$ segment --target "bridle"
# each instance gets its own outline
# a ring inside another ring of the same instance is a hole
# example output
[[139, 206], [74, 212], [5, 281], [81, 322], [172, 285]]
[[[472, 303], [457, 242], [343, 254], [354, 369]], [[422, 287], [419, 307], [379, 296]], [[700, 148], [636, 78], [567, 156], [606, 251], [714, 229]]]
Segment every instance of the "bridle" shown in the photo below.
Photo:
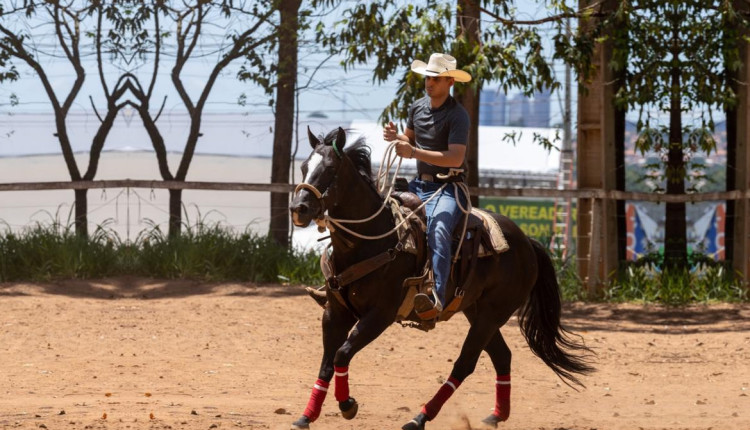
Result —
[[[327, 210], [326, 199], [328, 195], [328, 192], [334, 185], [339, 172], [337, 168], [330, 182], [323, 193], [315, 185], [304, 182], [299, 183], [295, 188], [293, 196], [297, 196], [300, 191], [306, 190], [313, 194], [319, 203], [319, 211], [314, 217], [316, 223], [321, 234], [326, 229], [326, 218], [329, 216], [325, 215]], [[336, 139], [332, 143], [333, 150], [340, 160], [344, 158], [341, 153], [336, 144]]]

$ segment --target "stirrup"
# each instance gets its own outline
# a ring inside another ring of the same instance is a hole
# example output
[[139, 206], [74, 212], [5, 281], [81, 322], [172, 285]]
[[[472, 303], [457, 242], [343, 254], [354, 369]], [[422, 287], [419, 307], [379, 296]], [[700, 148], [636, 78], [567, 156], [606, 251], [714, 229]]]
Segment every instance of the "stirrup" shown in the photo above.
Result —
[[325, 309], [327, 301], [327, 295], [325, 291], [325, 286], [324, 286], [317, 289], [309, 287], [306, 287], [305, 290], [314, 301], [320, 306]]
[[442, 306], [438, 300], [433, 303], [427, 294], [420, 293], [415, 295], [414, 300], [414, 311], [420, 319], [427, 321], [436, 319], [442, 310]]

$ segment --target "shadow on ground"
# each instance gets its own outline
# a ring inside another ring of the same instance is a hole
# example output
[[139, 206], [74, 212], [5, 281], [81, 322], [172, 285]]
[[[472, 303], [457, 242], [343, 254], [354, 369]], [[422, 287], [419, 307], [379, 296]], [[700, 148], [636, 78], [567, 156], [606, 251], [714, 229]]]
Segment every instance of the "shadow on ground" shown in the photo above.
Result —
[[[651, 305], [593, 303], [566, 303], [563, 310], [562, 319], [563, 325], [574, 332], [589, 331], [613, 331], [665, 334], [688, 334], [750, 330], [750, 304], [738, 304], [694, 305], [682, 307], [671, 307]], [[0, 297], [53, 295], [74, 298], [110, 300], [125, 299], [152, 300], [214, 295], [244, 297], [293, 297], [306, 295], [303, 285], [257, 284], [253, 283], [227, 282], [220, 283], [183, 280], [161, 280], [133, 277], [121, 277], [98, 280], [72, 280], [44, 283], [12, 283], [0, 284]], [[315, 306], [311, 299], [310, 306]]]
[[733, 304], [693, 305], [681, 307], [671, 307], [652, 305], [618, 304], [593, 304], [575, 303], [565, 305], [563, 316], [565, 326], [575, 331], [612, 330], [635, 332], [649, 332], [665, 334], [687, 334], [699, 332], [715, 332], [745, 330], [750, 330], [750, 304]]
[[304, 286], [293, 285], [243, 283], [216, 283], [185, 280], [160, 280], [131, 277], [122, 277], [97, 280], [67, 280], [58, 282], [42, 283], [12, 283], [0, 284], [0, 297], [5, 297], [39, 295], [55, 295], [79, 298], [110, 300], [123, 299], [138, 299], [147, 300], [209, 295], [287, 297], [305, 295]]

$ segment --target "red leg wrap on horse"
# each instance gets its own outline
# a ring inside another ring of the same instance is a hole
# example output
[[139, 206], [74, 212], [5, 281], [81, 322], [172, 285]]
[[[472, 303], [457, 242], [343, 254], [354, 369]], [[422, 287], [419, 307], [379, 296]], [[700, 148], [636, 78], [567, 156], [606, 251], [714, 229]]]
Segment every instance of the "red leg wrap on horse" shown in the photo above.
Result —
[[462, 383], [450, 376], [448, 380], [443, 384], [436, 394], [430, 401], [426, 403], [422, 409], [422, 413], [426, 415], [431, 419], [435, 418], [444, 404], [451, 396], [460, 385]]
[[343, 402], [349, 399], [348, 371], [348, 367], [334, 367], [335, 375], [335, 397], [338, 402]]
[[494, 413], [502, 421], [507, 420], [510, 414], [510, 393], [511, 389], [510, 374], [505, 375], [497, 375], [496, 384], [496, 401]]
[[312, 422], [316, 420], [320, 414], [328, 389], [329, 383], [321, 379], [318, 379], [314, 386], [308, 403], [303, 415], [307, 417]]

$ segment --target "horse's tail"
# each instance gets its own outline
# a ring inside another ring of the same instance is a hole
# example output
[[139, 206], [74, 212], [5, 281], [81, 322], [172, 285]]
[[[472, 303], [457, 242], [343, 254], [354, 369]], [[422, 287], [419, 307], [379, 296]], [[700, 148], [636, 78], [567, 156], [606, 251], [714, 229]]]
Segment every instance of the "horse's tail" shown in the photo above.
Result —
[[533, 353], [543, 360], [560, 378], [567, 383], [566, 379], [576, 385], [584, 386], [575, 375], [585, 375], [595, 371], [594, 367], [590, 364], [593, 351], [584, 345], [580, 336], [574, 335], [561, 326], [560, 322], [562, 305], [559, 286], [553, 264], [544, 246], [535, 240], [531, 240], [538, 261], [538, 277], [527, 302], [520, 313], [519, 322], [523, 334]]

